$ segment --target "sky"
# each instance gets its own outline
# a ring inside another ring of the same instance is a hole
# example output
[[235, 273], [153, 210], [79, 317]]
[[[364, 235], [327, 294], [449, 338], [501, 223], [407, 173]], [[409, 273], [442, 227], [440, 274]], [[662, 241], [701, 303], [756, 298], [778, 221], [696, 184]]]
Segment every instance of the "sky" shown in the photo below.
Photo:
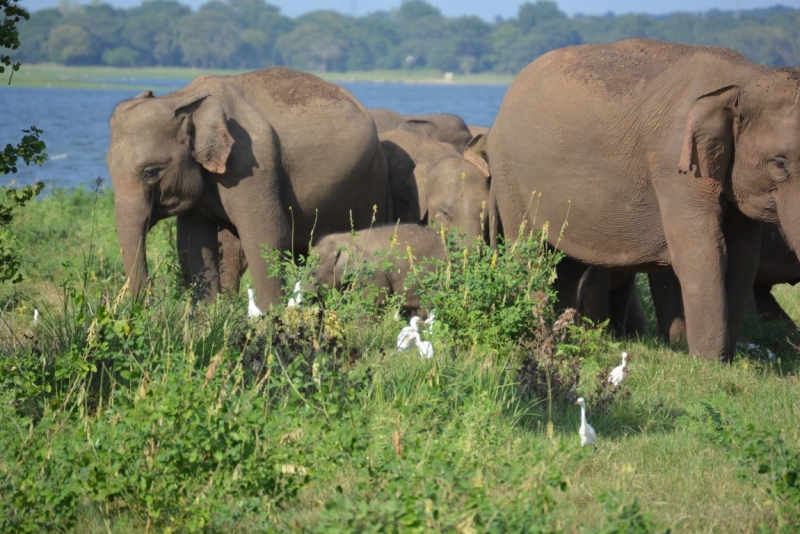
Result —
[[[644, 2], [639, 0], [557, 0], [558, 7], [570, 16], [577, 14], [597, 15], [612, 12], [616, 14], [635, 13], [662, 14], [680, 11], [696, 13], [713, 9], [726, 10], [764, 8], [779, 4], [789, 7], [800, 8], [800, 0], [648, 0]], [[398, 6], [402, 0], [267, 0], [267, 2], [281, 8], [283, 13], [293, 17], [311, 11], [323, 9], [330, 9], [349, 14], [361, 15], [378, 10], [390, 10]], [[432, 4], [439, 8], [445, 16], [477, 15], [491, 22], [497, 16], [508, 18], [516, 15], [521, 0], [427, 0]], [[57, 6], [59, 0], [22, 0], [20, 4], [31, 11]], [[102, 0], [118, 7], [131, 7], [140, 4], [142, 0]], [[209, 0], [177, 0], [196, 8]], [[88, 3], [90, 0], [77, 0], [78, 3]]]

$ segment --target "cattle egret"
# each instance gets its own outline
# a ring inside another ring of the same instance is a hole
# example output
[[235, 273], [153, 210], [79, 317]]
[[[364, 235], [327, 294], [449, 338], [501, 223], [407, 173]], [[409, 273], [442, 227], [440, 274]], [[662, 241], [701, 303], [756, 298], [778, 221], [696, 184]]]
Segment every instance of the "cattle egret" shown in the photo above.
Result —
[[626, 364], [627, 352], [622, 352], [622, 363], [611, 371], [608, 378], [608, 382], [612, 383], [615, 386], [619, 386], [625, 378], [625, 370]]
[[436, 318], [435, 314], [435, 310], [431, 310], [429, 315], [425, 322], [425, 326], [424, 331], [426, 335], [431, 335], [433, 330], [433, 326]]
[[584, 398], [579, 398], [576, 403], [581, 406], [581, 425], [579, 429], [579, 433], [581, 440], [581, 446], [590, 445], [594, 446], [596, 441], [596, 435], [595, 431], [588, 423], [586, 419], [586, 408]]
[[263, 316], [263, 314], [257, 306], [255, 302], [254, 293], [252, 289], [248, 287], [247, 293], [248, 291], [248, 316], [252, 318], [257, 318]]
[[420, 339], [418, 327], [420, 320], [421, 319], [417, 316], [411, 318], [409, 326], [404, 327], [400, 332], [397, 338], [397, 349], [400, 351], [404, 351], [410, 349], [414, 344], [419, 342]]
[[295, 307], [300, 305], [302, 301], [302, 297], [301, 282], [297, 281], [294, 287], [293, 297], [290, 298], [288, 302], [288, 307]]
[[427, 359], [432, 358], [434, 354], [434, 350], [431, 341], [422, 341], [417, 338], [417, 346], [421, 356]]
[[39, 314], [40, 316], [38, 309], [35, 308], [34, 311], [33, 323], [34, 325], [38, 325], [39, 321]]

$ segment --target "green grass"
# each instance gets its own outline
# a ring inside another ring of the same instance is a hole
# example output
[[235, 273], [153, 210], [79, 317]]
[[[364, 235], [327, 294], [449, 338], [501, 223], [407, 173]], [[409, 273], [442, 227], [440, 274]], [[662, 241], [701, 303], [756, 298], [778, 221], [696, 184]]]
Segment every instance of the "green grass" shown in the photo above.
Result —
[[[54, 64], [26, 64], [13, 76], [12, 85], [22, 87], [98, 88], [103, 89], [143, 89], [151, 88], [145, 83], [137, 83], [136, 79], [152, 79], [175, 80], [175, 88], [182, 86], [181, 80], [189, 79], [206, 72], [225, 75], [236, 74], [246, 71], [240, 70], [208, 70], [180, 67], [159, 67], [129, 68], [94, 66], [73, 67]], [[313, 73], [332, 82], [347, 82], [351, 81], [366, 82], [439, 83], [445, 83], [443, 72], [433, 69], [422, 70], [391, 70]], [[483, 73], [467, 75], [454, 73], [452, 83], [465, 84], [508, 84], [513, 77], [509, 75]]]
[[[312, 312], [289, 312], [254, 325], [245, 318], [243, 297], [196, 308], [176, 289], [169, 221], [160, 222], [149, 238], [149, 257], [156, 282], [148, 307], [138, 308], [117, 296], [124, 281], [114, 227], [112, 197], [59, 190], [23, 209], [13, 224], [22, 246], [25, 281], [0, 288], [0, 436], [0, 520], [5, 527], [88, 532], [141, 532], [152, 530], [355, 532], [495, 531], [646, 532], [717, 532], [794, 531], [792, 513], [781, 507], [768, 475], [758, 475], [744, 447], [758, 429], [783, 439], [796, 459], [800, 448], [797, 353], [784, 339], [786, 331], [749, 321], [745, 332], [779, 353], [780, 362], [740, 353], [732, 365], [693, 359], [650, 338], [614, 345], [610, 339], [574, 333], [583, 375], [577, 392], [588, 395], [599, 371], [618, 365], [621, 349], [629, 352], [628, 398], [619, 398], [604, 410], [590, 409], [588, 416], [599, 437], [595, 452], [578, 445], [579, 408], [560, 402], [553, 403], [553, 435], [547, 436], [547, 401], [524, 395], [516, 381], [520, 352], [498, 347], [439, 344], [433, 362], [393, 350], [398, 325], [388, 316], [374, 323], [354, 322], [325, 327], [326, 336], [316, 337]], [[800, 319], [800, 289], [782, 286], [775, 289], [779, 301], [796, 320]], [[42, 310], [43, 325], [31, 328], [32, 307]]]

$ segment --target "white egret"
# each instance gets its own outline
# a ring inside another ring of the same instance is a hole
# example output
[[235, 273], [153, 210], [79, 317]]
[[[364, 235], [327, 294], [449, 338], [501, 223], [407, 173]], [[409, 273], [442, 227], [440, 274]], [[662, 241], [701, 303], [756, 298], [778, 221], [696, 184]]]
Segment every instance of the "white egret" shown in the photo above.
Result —
[[39, 314], [40, 316], [39, 310], [35, 308], [34, 310], [33, 323], [34, 325], [38, 325], [39, 321]]
[[622, 352], [622, 363], [611, 371], [608, 378], [608, 382], [612, 383], [615, 386], [619, 386], [625, 378], [625, 371], [627, 355], [627, 352]]
[[433, 330], [433, 326], [436, 319], [435, 310], [431, 310], [431, 311], [428, 317], [425, 321], [425, 326], [424, 331], [426, 335], [431, 335]]
[[302, 297], [301, 282], [297, 281], [294, 287], [293, 297], [290, 298], [288, 302], [288, 307], [294, 307], [299, 306], [302, 302]]
[[420, 321], [420, 317], [416, 316], [411, 318], [409, 326], [404, 327], [400, 332], [397, 338], [397, 349], [400, 351], [404, 351], [409, 349], [420, 341], [418, 325]]
[[594, 446], [596, 441], [596, 434], [594, 429], [588, 423], [586, 419], [586, 407], [584, 398], [579, 398], [575, 404], [581, 406], [581, 425], [579, 429], [579, 433], [581, 440], [581, 446], [590, 445]]
[[429, 341], [422, 341], [417, 338], [417, 346], [421, 356], [427, 359], [433, 358], [434, 354], [433, 344]]
[[255, 302], [254, 293], [252, 289], [248, 287], [247, 293], [248, 291], [248, 316], [252, 318], [257, 318], [263, 316], [263, 314], [256, 304]]

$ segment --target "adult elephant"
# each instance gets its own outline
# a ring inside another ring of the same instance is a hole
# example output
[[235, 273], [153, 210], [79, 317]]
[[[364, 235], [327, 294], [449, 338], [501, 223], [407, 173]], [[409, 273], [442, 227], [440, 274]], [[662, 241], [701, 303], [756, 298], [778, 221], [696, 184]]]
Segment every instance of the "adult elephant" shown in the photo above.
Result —
[[210, 297], [219, 290], [218, 263], [218, 228], [226, 229], [241, 240], [241, 248], [252, 272], [258, 303], [263, 306], [277, 302], [281, 294], [281, 281], [267, 276], [267, 263], [261, 256], [263, 245], [284, 251], [305, 252], [313, 228], [337, 231], [370, 226], [374, 214], [379, 222], [387, 220], [389, 208], [387, 168], [374, 125], [365, 108], [347, 91], [311, 75], [284, 68], [272, 68], [234, 76], [201, 75], [177, 92], [155, 98], [151, 91], [117, 105], [110, 121], [111, 141], [106, 159], [115, 191], [116, 222], [123, 258], [133, 294], [137, 294], [147, 276], [145, 247], [148, 230], [160, 219], [178, 215], [178, 248], [186, 255], [183, 262], [210, 284]]
[[[757, 314], [774, 321], [781, 321], [790, 326], [796, 326], [793, 320], [780, 305], [770, 292], [775, 285], [787, 283], [795, 286], [800, 280], [800, 262], [783, 237], [778, 227], [771, 224], [763, 224], [758, 269], [752, 289], [752, 298], [747, 307], [746, 314]], [[667, 342], [676, 343], [686, 339], [686, 326], [680, 285], [677, 278], [671, 269], [649, 274], [649, 282], [658, 324], [659, 336]]]
[[459, 227], [471, 235], [484, 236], [488, 230], [482, 219], [485, 213], [489, 192], [489, 168], [483, 159], [477, 160], [477, 165], [468, 160], [450, 144], [437, 141], [404, 130], [392, 130], [380, 134], [379, 139], [387, 159], [395, 218], [403, 222], [422, 224], [434, 223], [448, 227]]
[[[690, 352], [730, 361], [757, 269], [761, 221], [781, 224], [794, 250], [800, 248], [800, 70], [760, 67], [731, 50], [635, 39], [612, 44], [572, 47], [549, 52], [525, 68], [511, 84], [488, 137], [487, 152], [493, 176], [492, 189], [507, 238], [514, 239], [522, 221], [528, 221], [527, 228], [540, 228], [547, 223], [555, 229], [570, 221], [557, 247], [584, 264], [634, 272], [673, 266], [683, 291]], [[550, 231], [550, 239], [555, 246], [559, 232]]]
[[402, 130], [414, 133], [421, 136], [453, 145], [459, 152], [463, 152], [467, 145], [473, 137], [468, 126], [461, 118], [456, 115], [445, 113], [439, 113], [423, 115], [404, 115], [392, 110], [381, 108], [371, 108], [369, 112], [375, 123], [379, 134], [391, 130]]

